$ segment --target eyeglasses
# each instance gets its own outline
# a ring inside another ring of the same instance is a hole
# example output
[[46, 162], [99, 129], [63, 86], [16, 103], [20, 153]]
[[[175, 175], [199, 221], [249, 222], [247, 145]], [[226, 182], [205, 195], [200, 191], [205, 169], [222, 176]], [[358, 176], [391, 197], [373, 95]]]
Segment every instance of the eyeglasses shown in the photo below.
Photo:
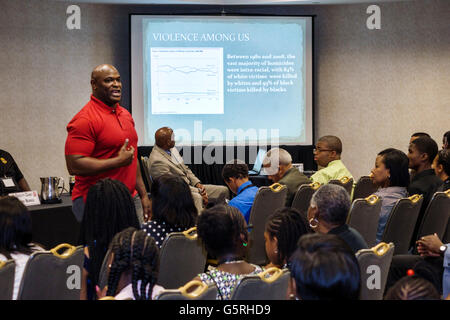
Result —
[[327, 149], [314, 148], [313, 151], [315, 154], [316, 152], [319, 153], [323, 151], [330, 151], [330, 152], [335, 150]]

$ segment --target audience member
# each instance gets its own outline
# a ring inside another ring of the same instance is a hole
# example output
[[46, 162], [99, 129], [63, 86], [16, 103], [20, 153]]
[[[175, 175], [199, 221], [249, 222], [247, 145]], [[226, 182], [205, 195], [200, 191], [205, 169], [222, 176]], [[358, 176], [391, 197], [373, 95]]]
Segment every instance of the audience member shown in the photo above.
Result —
[[442, 149], [449, 149], [450, 147], [450, 131], [446, 131], [448, 132], [444, 133], [443, 138], [443, 142]]
[[91, 74], [91, 82], [92, 94], [90, 100], [73, 118], [67, 125], [68, 134], [65, 145], [65, 155], [67, 168], [70, 174], [76, 176], [72, 194], [73, 205], [72, 209], [78, 221], [81, 221], [89, 188], [101, 179], [108, 178], [119, 180], [125, 184], [135, 201], [136, 213], [141, 223], [149, 217], [151, 205], [141, 174], [137, 150], [138, 139], [133, 118], [129, 112], [120, 105], [122, 85], [120, 74], [114, 66], [107, 64], [103, 64], [94, 68]]
[[323, 167], [311, 176], [312, 182], [318, 182], [322, 184], [327, 184], [331, 180], [339, 180], [344, 177], [353, 178], [353, 177], [347, 168], [346, 168], [341, 159], [342, 147], [342, 142], [337, 136], [323, 136], [318, 141], [314, 150], [314, 159], [319, 167]]
[[307, 184], [312, 183], [310, 179], [296, 168], [292, 166], [292, 157], [286, 150], [279, 148], [270, 149], [263, 160], [263, 167], [262, 174], [267, 174], [270, 181], [287, 186], [287, 192], [285, 206], [290, 207], [298, 189], [303, 184]]
[[213, 257], [217, 258], [218, 262], [217, 268], [210, 266], [208, 271], [199, 275], [195, 280], [200, 280], [208, 284], [212, 283], [216, 285], [218, 289], [217, 299], [224, 300], [230, 300], [234, 289], [242, 276], [250, 274], [256, 274], [264, 271], [259, 266], [247, 263], [244, 259], [248, 242], [248, 237], [247, 226], [243, 217], [237, 208], [226, 205], [217, 205], [203, 211], [198, 218], [197, 228], [198, 236], [204, 244], [207, 252]]
[[434, 160], [432, 166], [437, 177], [441, 179], [444, 183], [435, 191], [445, 191], [450, 189], [450, 148], [448, 149], [443, 149], [439, 151]]
[[163, 242], [167, 235], [172, 232], [182, 232], [196, 225], [197, 212], [189, 186], [181, 177], [170, 174], [165, 174], [154, 180], [151, 187], [152, 201], [152, 219], [142, 225], [142, 229], [150, 236], [154, 238], [158, 247], [161, 248]]
[[420, 224], [421, 224], [424, 213], [433, 194], [442, 183], [442, 181], [436, 176], [434, 171], [431, 167], [434, 159], [438, 151], [438, 147], [435, 141], [428, 137], [419, 137], [411, 142], [408, 150], [409, 168], [414, 169], [416, 173], [412, 179], [410, 184], [408, 187], [408, 191], [409, 195], [419, 194], [423, 195], [423, 201], [412, 237], [411, 246], [414, 246]]
[[346, 224], [347, 217], [351, 204], [348, 192], [341, 186], [333, 184], [327, 184], [322, 186], [313, 194], [308, 211], [307, 216], [310, 226], [315, 232], [325, 234], [333, 234], [337, 235], [345, 241], [353, 251], [355, 254], [358, 250], [368, 248], [367, 244], [359, 232]]
[[440, 296], [435, 287], [428, 281], [416, 275], [409, 276], [407, 275], [402, 278], [392, 287], [388, 290], [383, 300], [440, 300]]
[[6, 151], [0, 149], [0, 196], [5, 195], [9, 193], [19, 192], [30, 191], [30, 188], [28, 184], [18, 166], [14, 160], [11, 154]]
[[15, 274], [13, 294], [13, 299], [16, 300], [25, 266], [30, 255], [35, 251], [40, 251], [44, 249], [40, 246], [32, 243], [32, 225], [30, 213], [26, 207], [21, 201], [14, 197], [8, 196], [0, 197], [0, 261], [5, 261], [13, 258], [15, 262]]
[[132, 227], [139, 228], [139, 223], [135, 208], [133, 199], [127, 187], [120, 181], [107, 178], [99, 181], [89, 189], [87, 196], [82, 223], [81, 222], [80, 237], [81, 243], [84, 247], [85, 257], [81, 290], [81, 299], [95, 299], [95, 287], [98, 283], [100, 270], [109, 245], [115, 234], [128, 227]]
[[249, 181], [248, 172], [248, 168], [246, 164], [236, 159], [224, 165], [222, 172], [222, 177], [229, 188], [236, 196], [229, 201], [228, 205], [235, 207], [242, 213], [245, 219], [246, 223], [249, 223], [249, 219], [251, 210], [258, 188]]
[[217, 203], [229, 198], [229, 191], [227, 187], [218, 185], [203, 185], [190, 169], [185, 164], [181, 156], [175, 147], [174, 134], [172, 129], [167, 127], [162, 127], [155, 132], [155, 144], [149, 156], [149, 168], [150, 174], [153, 179], [156, 179], [164, 174], [171, 173], [181, 177], [190, 187], [198, 213], [211, 201]]
[[430, 282], [436, 289], [439, 293], [443, 292], [445, 299], [450, 293], [450, 250], [448, 250], [450, 244], [443, 244], [437, 235], [434, 234], [421, 237], [416, 243], [419, 255], [413, 254], [394, 255], [391, 264], [388, 275], [386, 286], [386, 291], [391, 287], [411, 269], [418, 275]]
[[[411, 145], [411, 142], [420, 137], [426, 137], [431, 138], [431, 137], [428, 133], [422, 132], [415, 132], [417, 133], [413, 133], [410, 138], [410, 142], [409, 142]], [[411, 181], [412, 179], [416, 173], [417, 172], [413, 169], [410, 169], [410, 175]]]
[[298, 247], [291, 257], [289, 263], [289, 269], [291, 273], [291, 279], [289, 289], [291, 295], [297, 299], [306, 300], [358, 300], [361, 285], [359, 265], [355, 255], [344, 241], [335, 235], [308, 234], [301, 237], [298, 243]]
[[115, 235], [111, 243], [111, 253], [108, 258], [108, 284], [101, 292], [97, 286], [97, 296], [99, 299], [105, 296], [113, 296], [117, 300], [152, 300], [163, 288], [156, 284], [158, 275], [159, 263], [159, 252], [154, 239], [146, 234], [144, 231], [129, 227]]
[[297, 242], [302, 235], [312, 232], [307, 221], [302, 214], [295, 209], [288, 207], [278, 209], [267, 218], [264, 235], [265, 241], [265, 246], [267, 257], [269, 258], [270, 262], [265, 268], [273, 267], [286, 268], [288, 260], [297, 247]]
[[431, 137], [428, 133], [422, 132], [415, 132], [417, 133], [413, 133], [410, 138], [410, 142], [408, 143], [410, 143], [416, 139], [420, 137], [426, 137], [431, 138]]
[[375, 194], [376, 195], [381, 198], [382, 204], [376, 237], [376, 243], [380, 242], [389, 216], [397, 200], [407, 197], [407, 188], [410, 181], [408, 168], [409, 160], [405, 153], [396, 149], [391, 148], [381, 151], [377, 156], [374, 167], [371, 172], [372, 180], [379, 188]]

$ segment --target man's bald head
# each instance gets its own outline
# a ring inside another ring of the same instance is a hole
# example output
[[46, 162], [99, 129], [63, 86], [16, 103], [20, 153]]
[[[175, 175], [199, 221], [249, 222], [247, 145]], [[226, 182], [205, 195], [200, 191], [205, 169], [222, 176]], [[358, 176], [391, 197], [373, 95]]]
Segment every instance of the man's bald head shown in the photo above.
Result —
[[165, 150], [169, 150], [175, 146], [174, 138], [172, 129], [168, 127], [163, 127], [158, 129], [155, 133], [155, 144], [159, 147]]
[[91, 81], [92, 92], [93, 96], [101, 101], [107, 105], [111, 107], [115, 106], [121, 99], [121, 93], [122, 85], [119, 72], [114, 66], [107, 64], [101, 64], [94, 68], [91, 74]]
[[327, 136], [323, 136], [317, 141], [326, 143], [327, 147], [332, 150], [336, 152], [336, 154], [340, 155], [342, 152], [342, 143], [340, 139], [338, 137], [329, 135]]
[[91, 74], [91, 80], [97, 80], [100, 75], [105, 72], [110, 71], [114, 71], [118, 73], [118, 70], [113, 66], [109, 64], [100, 64], [94, 68]]

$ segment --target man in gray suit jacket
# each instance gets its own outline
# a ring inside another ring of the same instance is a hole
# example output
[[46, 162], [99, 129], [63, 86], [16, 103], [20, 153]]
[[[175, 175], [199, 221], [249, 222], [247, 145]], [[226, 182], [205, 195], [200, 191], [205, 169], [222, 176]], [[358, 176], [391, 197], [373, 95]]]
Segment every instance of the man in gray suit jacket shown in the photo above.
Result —
[[167, 174], [173, 174], [182, 177], [191, 188], [193, 198], [199, 214], [205, 204], [205, 207], [209, 200], [214, 201], [221, 200], [229, 198], [229, 191], [226, 186], [212, 185], [202, 185], [200, 181], [185, 164], [177, 149], [175, 147], [175, 143], [172, 128], [164, 127], [157, 130], [155, 134], [155, 144], [149, 157], [149, 172], [153, 180], [156, 179], [162, 175]]

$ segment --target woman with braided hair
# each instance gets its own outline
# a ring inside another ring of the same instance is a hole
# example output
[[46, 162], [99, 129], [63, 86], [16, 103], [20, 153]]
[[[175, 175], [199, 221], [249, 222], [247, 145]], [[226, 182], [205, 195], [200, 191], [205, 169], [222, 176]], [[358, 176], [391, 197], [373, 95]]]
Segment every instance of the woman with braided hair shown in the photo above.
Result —
[[80, 242], [84, 247], [85, 257], [80, 297], [83, 300], [87, 299], [92, 300], [96, 298], [95, 288], [98, 283], [101, 266], [109, 245], [115, 234], [131, 226], [139, 229], [140, 225], [136, 213], [134, 202], [128, 188], [120, 181], [107, 178], [99, 181], [89, 189], [87, 196], [80, 232]]
[[269, 216], [266, 222], [265, 230], [264, 234], [266, 254], [270, 261], [270, 263], [264, 268], [274, 267], [285, 268], [290, 256], [296, 249], [299, 238], [303, 235], [312, 232], [306, 219], [300, 212], [293, 208], [287, 207], [278, 209]]
[[137, 300], [152, 300], [163, 288], [155, 284], [158, 276], [159, 260], [159, 252], [154, 239], [143, 231], [130, 227], [115, 235], [111, 243], [111, 255], [109, 256], [108, 285], [101, 291], [97, 288], [98, 299], [104, 296], [114, 296], [116, 300], [124, 300], [128, 299]]

